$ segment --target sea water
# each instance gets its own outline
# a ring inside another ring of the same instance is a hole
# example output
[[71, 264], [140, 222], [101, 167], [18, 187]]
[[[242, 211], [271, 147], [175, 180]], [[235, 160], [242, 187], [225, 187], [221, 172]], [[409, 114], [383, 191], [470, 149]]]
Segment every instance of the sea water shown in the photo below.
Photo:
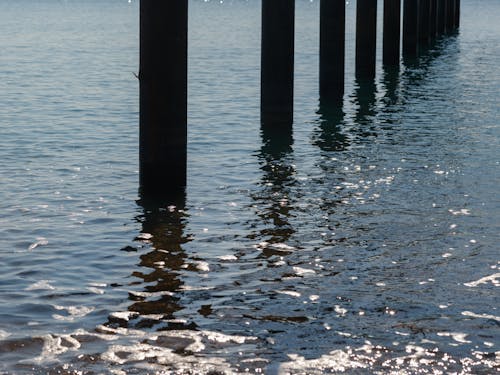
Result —
[[[358, 85], [354, 79], [355, 0], [347, 2], [346, 93], [341, 109], [320, 105], [318, 89], [319, 1], [296, 1], [295, 105], [293, 131], [275, 135], [262, 131], [259, 118], [260, 49], [260, 0], [189, 1], [189, 58], [188, 185], [185, 199], [168, 206], [147, 202], [138, 194], [138, 0], [1, 0], [0, 5], [0, 265], [0, 374], [61, 374], [227, 373], [312, 374], [493, 373], [500, 370], [500, 197], [500, 66], [500, 3], [495, 0], [463, 0], [460, 32], [438, 38], [418, 59], [403, 62], [399, 71], [383, 70], [379, 57], [374, 85]], [[379, 2], [378, 57], [381, 53], [381, 11], [383, 2]]]

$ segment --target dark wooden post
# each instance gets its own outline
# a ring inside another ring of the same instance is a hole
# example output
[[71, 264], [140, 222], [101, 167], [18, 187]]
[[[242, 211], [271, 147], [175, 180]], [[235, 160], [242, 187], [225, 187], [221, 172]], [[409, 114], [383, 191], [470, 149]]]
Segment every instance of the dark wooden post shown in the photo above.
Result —
[[343, 99], [344, 91], [345, 61], [345, 0], [321, 0], [320, 5], [320, 64], [319, 69], [320, 81], [319, 85], [320, 89], [320, 97], [329, 102], [333, 102], [341, 103]]
[[430, 0], [430, 4], [429, 23], [430, 21], [429, 28], [429, 33], [430, 39], [434, 39], [436, 37], [437, 25], [437, 0]]
[[419, 36], [418, 38], [419, 24], [419, 0], [404, 0], [403, 17], [403, 55], [410, 57], [416, 57], [418, 54], [418, 44]]
[[446, 30], [448, 33], [453, 32], [454, 28], [455, 12], [455, 0], [446, 0], [447, 3], [446, 8]]
[[375, 76], [376, 50], [377, 0], [357, 0], [356, 19], [356, 78], [359, 80], [373, 79]]
[[459, 28], [460, 26], [460, 4], [461, 0], [455, 0], [455, 20], [454, 25], [455, 23], [455, 28]]
[[445, 27], [446, 1], [448, 0], [437, 0], [437, 33], [438, 35], [442, 35], [445, 31]]
[[184, 190], [186, 185], [187, 133], [187, 48], [188, 0], [171, 0], [167, 1], [141, 0], [140, 5], [140, 70], [139, 74], [140, 86], [140, 180], [141, 191], [145, 194], [163, 195]]
[[430, 0], [420, 0], [419, 5], [419, 11], [418, 15], [419, 19], [419, 45], [424, 46], [428, 45], [429, 41], [430, 27], [430, 21], [429, 17], [430, 13]]
[[295, 0], [262, 0], [262, 34], [261, 67], [261, 121], [265, 123], [282, 122], [290, 124], [293, 120], [293, 91], [294, 69], [294, 34]]
[[383, 37], [383, 64], [386, 66], [399, 66], [400, 48], [400, 41], [401, 15], [400, 17], [401, 9], [401, 0], [384, 0]]

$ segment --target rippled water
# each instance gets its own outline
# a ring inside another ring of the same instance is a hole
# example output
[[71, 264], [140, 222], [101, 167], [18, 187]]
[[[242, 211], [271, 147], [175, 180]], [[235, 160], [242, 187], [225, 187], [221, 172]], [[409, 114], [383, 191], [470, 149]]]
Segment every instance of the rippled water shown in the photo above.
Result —
[[346, 95], [341, 111], [318, 103], [318, 1], [297, 1], [295, 120], [292, 130], [275, 134], [261, 130], [259, 121], [260, 1], [190, 1], [189, 171], [186, 200], [164, 207], [138, 198], [138, 83], [133, 74], [138, 68], [138, 1], [4, 0], [0, 4], [0, 129], [1, 190], [0, 200], [0, 374], [63, 373], [224, 373], [242, 372], [278, 374], [350, 373], [369, 374], [439, 373], [490, 374], [500, 370], [500, 255], [500, 201], [497, 188], [500, 182], [500, 52], [499, 3], [494, 0], [462, 0], [461, 32], [441, 39], [417, 61], [406, 61], [399, 73], [379, 69], [375, 85], [357, 85], [353, 78], [354, 2], [348, 4]]

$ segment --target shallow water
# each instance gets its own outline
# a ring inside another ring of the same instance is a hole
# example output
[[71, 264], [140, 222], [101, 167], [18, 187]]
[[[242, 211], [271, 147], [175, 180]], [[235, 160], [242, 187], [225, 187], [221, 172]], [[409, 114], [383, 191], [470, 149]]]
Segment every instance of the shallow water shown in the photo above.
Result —
[[138, 1], [3, 1], [0, 5], [0, 93], [1, 158], [0, 221], [0, 373], [175, 373], [242, 372], [280, 374], [343, 373], [493, 373], [500, 369], [499, 255], [500, 227], [499, 81], [500, 31], [494, 15], [500, 12], [498, 1], [462, 0], [461, 32], [439, 40], [417, 61], [405, 61], [400, 72], [378, 70], [375, 85], [359, 85], [353, 80], [354, 2], [348, 4], [346, 95], [341, 111], [318, 103], [318, 1], [297, 1], [295, 107], [293, 130], [278, 135], [261, 130], [259, 121], [260, 1], [190, 1], [190, 55], [188, 188], [185, 200], [165, 207], [138, 198], [138, 83], [133, 74], [138, 68]]

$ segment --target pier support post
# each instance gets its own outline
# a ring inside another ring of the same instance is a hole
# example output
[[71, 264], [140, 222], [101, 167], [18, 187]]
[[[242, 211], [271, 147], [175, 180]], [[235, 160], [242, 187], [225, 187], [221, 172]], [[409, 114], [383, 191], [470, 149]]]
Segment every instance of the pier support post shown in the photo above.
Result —
[[142, 193], [153, 195], [170, 194], [183, 191], [186, 185], [187, 133], [187, 50], [188, 0], [171, 0], [167, 1], [149, 0], [140, 0], [140, 70], [139, 74], [140, 86], [140, 153], [139, 157], [140, 167], [140, 185]]
[[446, 6], [446, 30], [449, 34], [450, 33], [454, 31], [455, 11], [455, 0], [446, 0], [447, 5]]
[[446, 1], [448, 0], [436, 0], [437, 2], [437, 35], [442, 35], [445, 31], [446, 25], [445, 27]]
[[319, 73], [320, 77], [319, 81], [320, 98], [329, 102], [342, 103], [344, 92], [345, 60], [345, 0], [321, 0], [320, 5], [320, 60]]
[[370, 80], [375, 78], [376, 50], [377, 1], [378, 0], [357, 0], [356, 19], [356, 71], [355, 75], [358, 80]]
[[384, 66], [399, 66], [400, 48], [401, 8], [401, 0], [384, 0], [383, 27], [383, 62]]
[[410, 57], [416, 57], [418, 54], [418, 43], [419, 39], [418, 35], [419, 27], [419, 0], [404, 0], [403, 19], [403, 55]]
[[293, 91], [294, 67], [295, 0], [262, 0], [262, 34], [261, 67], [261, 122], [266, 123], [291, 123], [293, 119]]
[[419, 33], [418, 31], [419, 39], [419, 45], [423, 47], [429, 45], [430, 25], [430, 17], [429, 19], [430, 11], [430, 0], [419, 0], [419, 11], [418, 15], [419, 19]]
[[432, 41], [436, 36], [437, 28], [437, 1], [439, 0], [430, 0], [430, 4], [429, 21], [430, 21], [429, 28], [429, 36]]
[[461, 0], [455, 0], [455, 20], [454, 24], [456, 29], [458, 29], [460, 26], [460, 4]]

